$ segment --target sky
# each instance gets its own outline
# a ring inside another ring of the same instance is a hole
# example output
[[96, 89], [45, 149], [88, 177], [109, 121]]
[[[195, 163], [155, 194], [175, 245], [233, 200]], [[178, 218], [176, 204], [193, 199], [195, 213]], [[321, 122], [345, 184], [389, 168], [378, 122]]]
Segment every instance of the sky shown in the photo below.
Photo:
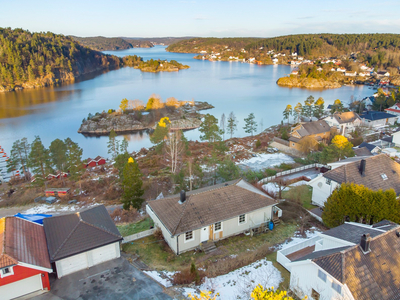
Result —
[[131, 37], [162, 37], [171, 36], [176, 37], [185, 36], [214, 37], [269, 37], [292, 34], [307, 33], [400, 33], [400, 1], [350, 0], [305, 0], [301, 1], [285, 0], [276, 1], [268, 0], [249, 0], [245, 1], [227, 0], [116, 0], [110, 1], [100, 0], [38, 1], [28, 0], [0, 0], [0, 27], [22, 28], [32, 32], [41, 31], [49, 31], [60, 34], [82, 36]]

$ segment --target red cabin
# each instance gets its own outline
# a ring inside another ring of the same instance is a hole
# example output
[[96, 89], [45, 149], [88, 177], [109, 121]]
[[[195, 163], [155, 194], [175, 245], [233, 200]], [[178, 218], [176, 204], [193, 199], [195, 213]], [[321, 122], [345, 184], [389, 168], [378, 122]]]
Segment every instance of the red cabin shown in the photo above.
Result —
[[95, 167], [100, 165], [104, 165], [106, 163], [106, 159], [100, 156], [98, 156], [94, 159], [88, 158], [86, 163], [85, 168], [91, 167]]
[[34, 292], [42, 290], [50, 290], [50, 286], [48, 273], [53, 272], [50, 262], [47, 247], [44, 229], [42, 225], [19, 218], [15, 217], [5, 217], [0, 220], [0, 291], [1, 299], [10, 299], [18, 297]]

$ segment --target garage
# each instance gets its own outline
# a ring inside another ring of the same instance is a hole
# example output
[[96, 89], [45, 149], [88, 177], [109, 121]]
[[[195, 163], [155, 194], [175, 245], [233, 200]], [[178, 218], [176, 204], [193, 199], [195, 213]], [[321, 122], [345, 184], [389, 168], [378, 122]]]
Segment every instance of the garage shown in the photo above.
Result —
[[30, 277], [2, 286], [0, 286], [0, 291], [1, 299], [11, 299], [25, 295], [43, 289], [42, 284], [41, 274], [39, 274], [34, 276]]
[[104, 206], [100, 205], [77, 213], [47, 218], [43, 221], [50, 257], [50, 261], [56, 265], [56, 270], [58, 278], [99, 264], [120, 257], [120, 244], [122, 237]]
[[101, 247], [76, 255], [63, 259], [56, 261], [56, 267], [58, 279], [67, 275], [93, 266], [116, 258], [120, 257], [119, 241], [112, 244]]

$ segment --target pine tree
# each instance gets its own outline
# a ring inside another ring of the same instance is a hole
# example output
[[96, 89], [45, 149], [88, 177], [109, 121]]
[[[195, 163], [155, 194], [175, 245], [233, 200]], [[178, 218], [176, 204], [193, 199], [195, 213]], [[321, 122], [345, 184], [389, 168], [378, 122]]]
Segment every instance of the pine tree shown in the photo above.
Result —
[[255, 118], [254, 113], [250, 113], [248, 117], [244, 119], [245, 123], [245, 125], [243, 128], [247, 134], [248, 133], [250, 133], [252, 137], [253, 135], [253, 133], [256, 132], [257, 128], [257, 123], [255, 120]]
[[238, 120], [237, 122], [236, 117], [232, 111], [229, 115], [227, 123], [227, 133], [230, 134], [230, 135], [232, 139], [234, 133], [237, 129]]
[[122, 153], [126, 153], [128, 152], [128, 148], [129, 144], [127, 140], [125, 139], [127, 138], [123, 138], [123, 139], [120, 145], [120, 152]]
[[137, 163], [130, 157], [123, 170], [123, 174], [122, 185], [123, 193], [122, 197], [123, 209], [128, 210], [132, 207], [138, 210], [140, 209], [144, 200], [142, 197], [144, 193], [142, 186], [143, 183], [141, 179], [142, 174], [141, 174]]
[[292, 115], [293, 111], [292, 107], [289, 103], [289, 106], [288, 104], [283, 112], [284, 119], [287, 119], [288, 121], [288, 126], [289, 124], [290, 115]]
[[29, 154], [29, 166], [31, 167], [32, 171], [35, 176], [34, 184], [39, 186], [43, 186], [47, 174], [50, 170], [49, 166], [50, 164], [50, 158], [48, 149], [45, 148], [39, 136], [35, 136], [35, 140], [31, 143], [31, 150]]
[[320, 118], [321, 118], [324, 112], [324, 100], [321, 96], [314, 104], [314, 116], [319, 119]]
[[209, 114], [204, 115], [204, 120], [202, 123], [199, 128], [199, 130], [203, 135], [199, 136], [201, 140], [208, 140], [209, 142], [213, 142], [221, 140], [221, 132], [218, 126], [218, 119], [217, 119], [213, 116]]
[[220, 124], [220, 129], [223, 136], [222, 138], [223, 142], [225, 139], [226, 123], [226, 118], [224, 112], [221, 117]]
[[109, 140], [107, 146], [108, 150], [108, 154], [111, 154], [113, 159], [114, 158], [119, 154], [119, 152], [118, 145], [116, 141], [116, 137], [117, 135], [113, 128], [110, 132], [109, 136]]
[[63, 140], [58, 139], [54, 139], [56, 140], [52, 141], [49, 147], [49, 152], [52, 166], [53, 166], [57, 169], [55, 170], [65, 171], [66, 155], [66, 145]]
[[83, 151], [82, 148], [80, 148], [78, 144], [74, 142], [69, 138], [68, 138], [64, 141], [66, 148], [66, 168], [69, 172], [70, 178], [75, 181], [78, 181], [81, 177], [84, 171], [84, 167], [82, 161], [82, 155]]

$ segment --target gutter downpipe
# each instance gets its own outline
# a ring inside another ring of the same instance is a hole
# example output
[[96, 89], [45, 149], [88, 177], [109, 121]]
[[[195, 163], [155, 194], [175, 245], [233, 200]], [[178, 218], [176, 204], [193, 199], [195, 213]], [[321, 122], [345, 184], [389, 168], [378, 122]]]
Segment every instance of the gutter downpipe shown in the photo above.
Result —
[[178, 235], [177, 238], [177, 255], [179, 255], [179, 236], [181, 235]]

